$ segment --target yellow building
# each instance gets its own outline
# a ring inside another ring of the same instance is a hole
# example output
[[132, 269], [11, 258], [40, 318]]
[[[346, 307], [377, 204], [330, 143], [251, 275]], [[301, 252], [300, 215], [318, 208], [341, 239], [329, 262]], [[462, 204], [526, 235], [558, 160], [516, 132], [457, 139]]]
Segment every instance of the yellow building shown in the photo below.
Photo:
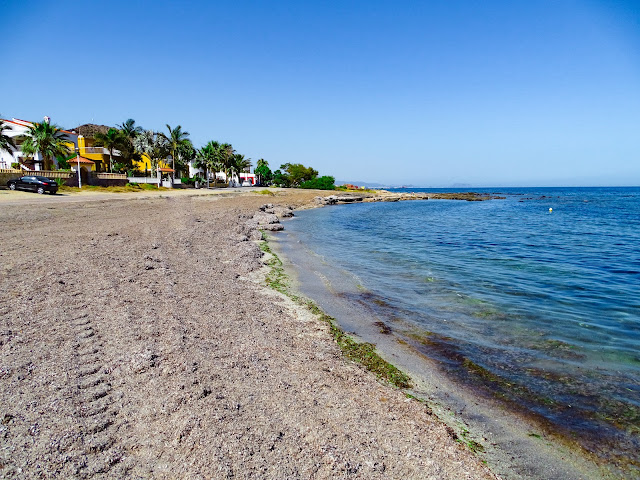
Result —
[[[149, 156], [143, 153], [141, 161], [133, 161], [133, 168], [140, 172], [146, 176], [152, 176], [153, 173], [151, 160]], [[168, 165], [164, 162], [160, 161], [158, 164], [158, 168], [170, 168], [170, 165]]]
[[[94, 166], [93, 170], [97, 172], [109, 172], [110, 166], [110, 161], [109, 152], [106, 148], [94, 146], [94, 141], [93, 137], [86, 137], [82, 135], [78, 135], [78, 146], [80, 155], [94, 162]], [[121, 160], [120, 152], [114, 149], [113, 156], [113, 162], [116, 163]]]
[[[109, 172], [110, 168], [110, 158], [108, 149], [99, 146], [95, 146], [94, 134], [98, 132], [106, 133], [110, 127], [100, 125], [86, 124], [77, 128], [78, 134], [78, 144], [79, 152], [81, 156], [91, 160], [95, 163], [95, 171], [100, 172]], [[133, 161], [133, 168], [142, 174], [148, 176], [153, 174], [151, 159], [144, 153], [141, 161]], [[124, 162], [120, 151], [114, 149], [113, 154], [113, 164]], [[163, 168], [169, 167], [165, 162], [160, 162], [158, 167]]]

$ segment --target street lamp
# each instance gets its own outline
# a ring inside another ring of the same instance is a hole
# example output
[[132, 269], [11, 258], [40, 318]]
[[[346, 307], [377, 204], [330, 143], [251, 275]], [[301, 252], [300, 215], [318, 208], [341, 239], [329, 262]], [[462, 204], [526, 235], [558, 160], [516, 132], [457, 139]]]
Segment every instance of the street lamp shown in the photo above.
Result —
[[78, 188], [82, 189], [81, 188], [82, 184], [81, 183], [81, 177], [80, 162], [79, 147], [77, 146], [76, 145], [75, 149], [77, 157], [77, 170], [78, 184]]
[[170, 154], [169, 154], [166, 159], [168, 165], [170, 161], [171, 162], [173, 171], [171, 174], [171, 186], [173, 189], [173, 186], [175, 182], [175, 165], [173, 156]]

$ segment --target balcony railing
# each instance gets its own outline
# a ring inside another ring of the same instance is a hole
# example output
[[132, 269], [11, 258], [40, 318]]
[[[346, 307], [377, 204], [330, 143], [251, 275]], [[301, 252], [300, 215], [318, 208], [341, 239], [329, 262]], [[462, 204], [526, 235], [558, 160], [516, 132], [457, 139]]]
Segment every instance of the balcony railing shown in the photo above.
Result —
[[[89, 154], [98, 154], [109, 155], [109, 150], [103, 147], [84, 147], [80, 148], [80, 155]], [[121, 156], [121, 152], [118, 150], [113, 149], [113, 156]]]
[[107, 180], [123, 180], [127, 179], [127, 175], [125, 174], [113, 173], [91, 172], [91, 175], [95, 177], [95, 178]]

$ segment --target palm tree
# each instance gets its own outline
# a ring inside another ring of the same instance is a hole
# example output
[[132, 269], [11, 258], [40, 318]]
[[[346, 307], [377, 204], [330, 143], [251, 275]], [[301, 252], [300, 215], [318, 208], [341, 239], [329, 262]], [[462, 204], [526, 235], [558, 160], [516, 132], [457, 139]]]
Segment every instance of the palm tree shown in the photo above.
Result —
[[225, 143], [220, 144], [219, 151], [219, 158], [222, 164], [228, 184], [231, 182], [229, 174], [232, 168], [233, 156], [236, 153], [231, 144]]
[[170, 152], [172, 156], [172, 161], [173, 177], [175, 180], [175, 160], [180, 151], [180, 147], [184, 145], [188, 142], [190, 143], [189, 136], [189, 132], [183, 131], [181, 126], [179, 125], [173, 129], [167, 124], [166, 125], [170, 135], [165, 135], [167, 139], [169, 147]]
[[66, 134], [62, 131], [60, 127], [54, 124], [53, 125], [45, 121], [45, 122], [32, 124], [26, 134], [21, 149], [24, 154], [28, 156], [33, 156], [39, 151], [43, 157], [44, 169], [47, 170], [51, 168], [52, 159], [61, 156], [65, 158], [69, 156], [72, 150], [68, 147], [69, 140], [65, 138]]
[[105, 133], [98, 132], [94, 134], [95, 146], [102, 146], [109, 151], [110, 163], [110, 172], [113, 172], [113, 151], [116, 149], [121, 149], [125, 144], [127, 140], [122, 132], [114, 128], [111, 128]]
[[182, 171], [186, 170], [188, 173], [188, 164], [195, 159], [197, 153], [191, 141], [187, 139], [187, 141], [179, 146], [176, 153], [175, 161], [177, 170]]
[[127, 119], [123, 124], [116, 126], [118, 127], [127, 141], [122, 144], [121, 153], [127, 167], [132, 168], [134, 167], [134, 161], [141, 162], [140, 154], [134, 148], [133, 142], [137, 135], [143, 132], [143, 128], [139, 126], [135, 126], [135, 120], [131, 119]]
[[246, 157], [242, 154], [237, 154], [237, 153], [232, 156], [231, 165], [230, 163], [231, 170], [237, 174], [239, 179], [240, 174], [246, 169], [251, 167], [251, 159]]
[[151, 130], [147, 130], [137, 135], [134, 141], [134, 146], [139, 152], [147, 155], [151, 161], [152, 170], [157, 170], [158, 163], [165, 158], [169, 152], [169, 146], [166, 137], [162, 134], [156, 133]]
[[0, 149], [9, 153], [18, 148], [14, 142], [13, 138], [3, 132], [12, 130], [12, 126], [5, 124], [5, 120], [0, 120]]
[[209, 171], [217, 172], [220, 171], [223, 167], [220, 154], [221, 152], [221, 144], [216, 141], [210, 141], [197, 152], [195, 166], [206, 170], [207, 180], [209, 180]]
[[121, 125], [117, 125], [117, 126], [127, 138], [131, 139], [131, 141], [140, 133], [144, 131], [142, 127], [138, 126], [135, 126], [135, 119], [128, 119]]

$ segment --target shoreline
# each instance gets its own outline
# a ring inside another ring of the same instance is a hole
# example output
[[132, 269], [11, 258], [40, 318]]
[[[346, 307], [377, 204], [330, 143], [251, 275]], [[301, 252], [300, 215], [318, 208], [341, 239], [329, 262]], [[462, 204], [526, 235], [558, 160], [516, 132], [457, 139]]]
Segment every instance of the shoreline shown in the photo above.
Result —
[[[80, 208], [80, 215], [86, 217], [90, 211], [103, 211], [106, 205], [118, 211], [127, 212], [127, 216], [139, 207], [145, 209], [146, 215], [135, 214], [136, 218], [144, 219], [143, 223], [144, 229], [141, 233], [136, 227], [135, 233], [127, 234], [127, 239], [137, 245], [135, 235], [142, 233], [147, 241], [154, 236], [163, 240], [154, 240], [150, 243], [151, 247], [142, 245], [135, 247], [135, 251], [139, 253], [147, 251], [142, 262], [138, 259], [129, 258], [128, 254], [123, 257], [131, 265], [137, 265], [130, 273], [141, 267], [149, 268], [148, 272], [152, 273], [159, 270], [166, 275], [174, 275], [172, 281], [176, 284], [168, 283], [166, 287], [169, 291], [174, 291], [176, 287], [183, 283], [183, 278], [190, 279], [196, 283], [203, 281], [197, 274], [201, 276], [204, 271], [209, 272], [208, 268], [213, 268], [214, 276], [219, 276], [235, 288], [237, 283], [239, 289], [237, 296], [233, 296], [236, 306], [244, 312], [255, 312], [254, 307], [248, 303], [250, 299], [259, 303], [271, 313], [272, 306], [265, 307], [261, 298], [274, 298], [269, 302], [277, 304], [276, 311], [273, 315], [273, 319], [279, 319], [283, 314], [285, 318], [292, 316], [301, 320], [302, 324], [295, 327], [297, 329], [292, 341], [297, 342], [296, 338], [307, 338], [310, 334], [315, 348], [319, 345], [323, 345], [322, 348], [336, 349], [334, 340], [330, 336], [326, 326], [323, 326], [320, 320], [310, 317], [310, 313], [307, 309], [286, 300], [277, 295], [273, 297], [274, 292], [270, 294], [268, 289], [255, 283], [256, 278], [260, 281], [258, 272], [265, 268], [262, 260], [257, 260], [260, 256], [256, 252], [257, 248], [249, 245], [253, 243], [247, 240], [256, 239], [252, 232], [257, 230], [252, 226], [242, 225], [255, 219], [257, 212], [262, 211], [258, 208], [267, 202], [271, 202], [286, 206], [291, 206], [298, 209], [320, 207], [313, 199], [313, 194], [317, 192], [286, 190], [278, 191], [273, 195], [253, 195], [246, 191], [234, 192], [208, 192], [196, 195], [186, 195], [182, 192], [176, 195], [166, 194], [166, 192], [159, 192], [154, 196], [145, 196], [141, 198], [133, 197], [129, 194], [109, 194], [109, 199], [93, 197]], [[449, 442], [459, 445], [463, 443], [468, 446], [464, 447], [465, 455], [471, 455], [478, 462], [483, 458], [487, 459], [491, 466], [494, 474], [501, 475], [504, 479], [519, 478], [609, 478], [601, 472], [590, 470], [589, 465], [585, 465], [586, 460], [580, 456], [568, 450], [559, 448], [550, 437], [543, 436], [539, 438], [529, 435], [527, 423], [518, 423], [525, 421], [509, 413], [505, 413], [498, 404], [484, 405], [483, 400], [475, 397], [472, 391], [460, 391], [459, 387], [442, 375], [435, 363], [431, 362], [430, 364], [426, 357], [421, 360], [429, 367], [422, 367], [422, 373], [427, 372], [430, 376], [425, 380], [420, 379], [410, 395], [417, 396], [423, 396], [431, 410], [437, 414], [437, 423], [455, 429], [456, 433], [455, 438], [446, 430], [439, 430], [444, 437], [440, 437], [439, 442], [443, 442], [449, 448]], [[377, 349], [386, 360], [405, 371], [409, 372], [413, 380], [419, 379], [421, 375], [411, 372], [412, 366], [416, 361], [416, 352], [403, 345], [400, 350], [386, 349], [385, 342], [397, 349], [399, 344], [390, 336], [380, 334], [379, 328], [372, 324], [369, 318], [365, 318], [366, 322], [364, 324], [369, 330], [360, 333], [357, 337], [377, 344]], [[418, 415], [417, 418], [403, 416], [401, 422], [395, 427], [414, 429], [413, 424], [428, 425], [424, 423], [429, 418], [422, 418], [425, 414], [424, 406], [409, 405], [415, 402], [404, 403], [409, 400], [402, 391], [398, 391], [387, 385], [382, 385], [381, 388], [380, 405], [367, 403], [367, 407], [360, 406], [359, 408], [368, 408], [376, 412], [376, 415], [385, 415], [382, 411], [397, 412], [399, 407], [408, 408], [412, 415]], [[528, 460], [537, 461], [547, 468], [551, 468], [546, 475], [539, 474], [533, 475], [525, 469], [521, 461], [521, 457], [510, 458], [510, 453], [506, 451], [506, 455], [494, 462], [490, 457], [492, 447], [491, 443], [497, 443], [495, 438], [501, 435], [508, 439], [521, 440], [533, 445], [534, 450], [543, 449], [543, 454], [532, 452], [537, 454]], [[205, 328], [200, 323], [205, 318], [200, 310], [207, 311], [211, 318], [219, 318], [217, 312], [201, 302], [191, 291], [185, 290], [184, 295], [188, 302], [195, 302], [194, 308], [183, 306], [189, 313], [186, 317], [178, 311], [171, 314], [178, 318], [185, 317], [181, 322], [188, 320], [189, 329], [199, 332], [194, 338], [193, 346], [201, 347], [201, 339], [207, 342], [209, 338], [221, 338], [214, 333], [200, 329]], [[61, 217], [73, 222], [75, 214], [67, 207], [63, 198], [53, 199], [43, 198], [39, 195], [34, 202], [42, 203], [41, 207], [30, 203], [29, 208], [35, 208], [42, 219], [47, 219]], [[105, 210], [108, 220], [104, 225], [100, 225], [96, 233], [91, 232], [91, 238], [98, 234], [97, 243], [118, 241], [118, 231], [122, 236], [121, 227], [121, 220], [125, 220], [125, 224], [130, 220], [113, 217], [113, 214]], [[340, 365], [347, 363], [349, 375], [341, 379], [341, 387], [357, 395], [361, 395], [363, 391], [354, 388], [353, 383], [360, 385], [370, 380], [362, 380], [373, 376], [364, 372], [358, 367], [343, 359], [337, 360]], [[164, 256], [160, 257], [160, 262], [156, 263], [158, 259], [156, 248], [163, 250], [163, 244], [171, 244], [175, 243], [160, 226], [167, 220], [170, 221], [169, 225], [179, 226], [179, 241], [173, 248], [173, 253], [184, 265], [177, 263], [169, 257]], [[213, 264], [207, 256], [202, 258], [194, 252], [201, 252], [205, 245], [216, 246], [219, 251], [221, 245], [225, 245], [226, 256], [218, 251], [213, 252], [215, 260]], [[169, 215], [167, 219], [158, 208], [176, 208], [179, 206], [188, 207], [185, 211], [186, 215]], [[226, 228], [227, 232], [217, 232], [215, 240], [201, 242], [202, 238], [198, 234], [209, 235], [210, 229], [216, 226]], [[251, 337], [252, 333], [248, 332], [239, 333], [235, 324], [224, 324], [223, 333], [232, 335], [247, 335]], [[151, 364], [158, 364], [162, 365], [168, 362], [167, 354], [152, 349], [150, 355], [156, 355], [158, 360], [151, 359]], [[237, 351], [232, 339], [230, 345], [227, 338], [224, 348], [229, 348], [239, 365], [243, 365], [241, 357], [243, 352]], [[205, 362], [200, 356], [198, 371], [216, 372], [217, 368], [214, 364]], [[317, 366], [314, 362], [301, 366], [296, 375], [307, 375], [307, 368], [316, 373]], [[471, 454], [469, 448], [473, 448], [474, 442], [482, 446], [490, 452], [484, 455]], [[363, 429], [374, 436], [382, 432], [375, 430], [368, 430], [364, 425], [352, 424], [354, 419], [345, 420], [352, 428]], [[443, 474], [443, 478], [459, 478], [464, 475], [461, 470], [449, 470], [450, 466], [446, 466], [449, 476]], [[248, 264], [234, 266], [232, 259], [238, 260], [238, 253], [248, 256]], [[47, 246], [39, 249], [35, 256], [36, 259], [51, 253], [51, 247]], [[58, 270], [74, 276], [81, 274], [73, 269], [59, 265]], [[360, 410], [347, 407], [341, 415], [352, 415], [358, 418]], [[103, 331], [115, 328], [107, 323], [103, 325], [95, 322], [96, 330]], [[179, 243], [184, 241], [182, 237], [186, 238], [190, 249], [198, 249], [193, 252], [187, 252]], [[88, 251], [93, 253], [91, 244], [96, 240], [92, 239], [88, 246], [80, 244], [81, 251]], [[215, 298], [218, 305], [225, 305], [226, 297], [222, 297], [216, 293]], [[315, 358], [316, 354], [305, 347], [302, 352], [311, 359]], [[496, 426], [490, 435], [487, 435], [487, 423], [493, 421]], [[346, 449], [340, 458], [344, 459], [349, 457], [346, 453], [351, 444], [345, 441], [343, 447]], [[58, 232], [61, 238], [66, 234], [71, 239], [77, 240], [72, 232]], [[216, 391], [212, 385], [213, 381], [209, 380], [205, 386], [205, 392], [209, 390]], [[228, 222], [235, 218], [239, 227], [228, 228]], [[3, 297], [0, 306], [11, 304], [12, 300], [7, 297]], [[364, 432], [350, 430], [347, 434], [351, 436], [360, 436]], [[163, 450], [159, 446], [149, 447], [150, 454]], [[100, 265], [107, 266], [99, 256], [91, 262], [96, 262]], [[51, 278], [55, 291], [59, 291], [61, 286], [55, 283], [56, 278]], [[179, 381], [184, 382], [185, 377], [184, 373], [177, 372]], [[20, 211], [20, 206], [10, 205], [8, 210]], [[190, 453], [185, 450], [180, 450], [186, 458], [193, 458]], [[374, 470], [371, 478], [389, 478], [389, 477], [381, 474], [377, 477]], [[172, 311], [171, 303], [159, 303], [169, 310]], [[142, 367], [144, 373], [152, 372], [153, 367]], [[39, 225], [39, 231], [47, 231], [47, 224]], [[157, 291], [159, 287], [148, 284], [143, 286]], [[267, 343], [263, 346], [273, 353], [273, 346]], [[476, 425], [471, 425], [468, 416], [475, 417]], [[266, 399], [270, 399], [269, 392], [259, 393]], [[408, 478], [423, 478], [417, 475], [404, 474]], [[336, 317], [339, 324], [345, 321], [338, 315], [331, 315]], [[349, 332], [356, 329], [342, 325], [343, 329]], [[163, 322], [169, 321], [169, 317], [165, 318], [156, 310]], [[129, 346], [135, 350], [140, 350], [141, 356], [145, 350], [134, 346]], [[103, 274], [98, 270], [93, 273], [100, 279]], [[159, 398], [165, 401], [168, 394], [159, 394]], [[287, 319], [285, 330], [289, 331], [291, 325]], [[287, 264], [287, 258], [285, 254], [279, 258]], [[8, 404], [0, 397], [0, 407]], [[109, 270], [116, 275], [123, 275], [120, 271]], [[283, 372], [285, 368], [282, 363], [277, 370]], [[322, 357], [321, 364], [326, 366], [326, 357]], [[108, 259], [112, 254], [109, 250], [105, 250]], [[202, 433], [197, 435], [193, 433], [194, 438], [202, 438]], [[80, 237], [85, 236], [89, 233], [80, 231]], [[179, 328], [180, 322], [174, 323], [173, 328]], [[62, 318], [69, 313], [65, 309], [66, 314], [58, 312]], [[17, 258], [23, 253], [19, 251], [15, 251]], [[245, 284], [249, 281], [256, 286], [252, 287]], [[259, 383], [263, 380], [259, 377], [253, 379]], [[321, 476], [317, 478], [331, 478], [332, 475]], [[327, 347], [326, 342], [331, 343], [335, 347]], [[429, 427], [423, 432], [430, 432], [433, 427]], [[33, 255], [29, 255], [29, 261], [34, 261]], [[139, 278], [135, 274], [128, 280]], [[122, 306], [117, 305], [115, 311], [119, 311]], [[459, 395], [457, 399], [451, 398], [453, 394]], [[421, 461], [423, 466], [426, 457], [423, 456]], [[119, 200], [116, 202], [109, 202], [108, 199]], [[278, 223], [268, 223], [265, 225], [278, 225]], [[420, 435], [420, 430], [414, 431], [416, 435]], [[65, 297], [72, 302], [74, 297]], [[237, 396], [239, 405], [244, 405]], [[248, 298], [244, 298], [244, 292], [248, 293]], [[232, 313], [225, 308], [226, 315]], [[141, 336], [148, 341], [151, 337]], [[573, 458], [574, 464], [566, 459]], [[336, 369], [334, 365], [325, 368]], [[398, 431], [403, 438], [406, 434]], [[229, 198], [229, 193], [233, 193], [233, 198]], [[131, 338], [127, 338], [124, 342], [130, 342]], [[120, 367], [116, 367], [115, 372], [119, 372]], [[314, 399], [313, 394], [306, 399]], [[164, 427], [160, 426], [160, 430], [164, 433]], [[512, 423], [506, 422], [507, 419], [512, 419]], [[142, 428], [141, 433], [145, 434], [146, 430]], [[431, 437], [423, 441], [432, 441]], [[198, 471], [204, 471], [202, 465]], [[206, 265], [208, 270], [201, 270]], [[0, 380], [5, 381], [4, 377], [0, 376]], [[293, 273], [290, 278], [295, 281]], [[443, 461], [448, 464], [449, 460], [444, 459]], [[468, 478], [485, 478], [472, 476]], [[3, 216], [9, 213], [6, 209]], [[90, 278], [84, 281], [93, 282]], [[31, 238], [39, 238], [37, 234]], [[251, 445], [255, 446], [255, 442], [250, 442]], [[10, 231], [4, 234], [10, 236]], [[246, 344], [241, 339], [241, 345]], [[326, 385], [332, 385], [333, 380]], [[449, 400], [449, 406], [444, 400]], [[295, 290], [300, 286], [294, 285]], [[57, 207], [58, 200], [62, 200]], [[300, 408], [305, 407], [297, 403]], [[114, 442], [119, 445], [120, 440]], [[226, 239], [220, 244], [222, 238]], [[122, 286], [132, 285], [126, 283]], [[351, 308], [357, 309], [353, 304]], [[291, 355], [296, 355], [291, 350]], [[8, 420], [10, 425], [13, 420]], [[210, 420], [203, 421], [207, 424]], [[18, 228], [12, 225], [12, 229]], [[40, 305], [46, 305], [40, 301]], [[207, 363], [207, 369], [203, 366]], [[205, 395], [207, 399], [211, 395]], [[330, 403], [335, 404], [334, 399]], [[384, 407], [380, 411], [379, 406]], [[396, 437], [400, 443], [400, 437]], [[479, 472], [473, 475], [481, 475]], [[397, 478], [392, 474], [391, 478]], [[229, 209], [224, 211], [220, 208]], [[272, 245], [278, 242], [271, 242]], [[234, 319], [239, 319], [235, 315]], [[352, 379], [350, 375], [355, 375]], [[243, 385], [242, 380], [239, 385]], [[501, 425], [500, 420], [504, 420]], [[464, 462], [472, 461], [468, 459]], [[220, 274], [216, 273], [219, 269]], [[218, 195], [222, 193], [227, 195]], [[86, 278], [81, 276], [77, 278]], [[551, 445], [548, 444], [551, 439]], [[398, 472], [401, 470], [392, 470]], [[321, 192], [325, 194], [329, 192]], [[404, 470], [408, 472], [412, 470]]]
[[[617, 478], [618, 474], [609, 469], [613, 466], [586, 452], [566, 434], [556, 430], [549, 421], [507, 401], [493, 398], [487, 390], [476, 390], [445, 373], [439, 363], [419, 351], [416, 344], [410, 345], [410, 339], [395, 333], [396, 325], [390, 329], [374, 311], [363, 304], [355, 305], [352, 298], [340, 299], [336, 292], [331, 292], [330, 280], [320, 273], [314, 278], [312, 272], [319, 264], [303, 260], [314, 255], [309, 251], [299, 252], [305, 248], [293, 240], [285, 240], [287, 233], [285, 226], [285, 231], [270, 239], [274, 249], [285, 263], [286, 271], [293, 280], [295, 292], [310, 298], [337, 320], [338, 324], [353, 336], [363, 341], [373, 343], [384, 358], [408, 373], [419, 385], [411, 393], [424, 401], [438, 413], [438, 417], [465, 439], [478, 444], [485, 453], [479, 456], [488, 460], [492, 470], [505, 478]], [[331, 293], [318, 293], [322, 288]], [[316, 283], [310, 290], [308, 283]]]
[[[10, 477], [182, 478], [391, 478], [486, 479], [497, 478], [420, 403], [403, 395], [342, 356], [326, 325], [253, 278], [264, 265], [253, 227], [247, 224], [265, 201], [265, 196], [241, 195], [231, 198], [212, 195], [193, 197], [167, 196], [141, 199], [113, 196], [114, 201], [90, 201], [73, 205], [51, 197], [32, 205], [5, 205], [0, 209], [3, 287], [0, 291], [0, 360], [1, 476]], [[309, 192], [290, 192], [277, 199], [298, 206], [309, 203]], [[32, 265], [47, 265], [35, 272]]]

